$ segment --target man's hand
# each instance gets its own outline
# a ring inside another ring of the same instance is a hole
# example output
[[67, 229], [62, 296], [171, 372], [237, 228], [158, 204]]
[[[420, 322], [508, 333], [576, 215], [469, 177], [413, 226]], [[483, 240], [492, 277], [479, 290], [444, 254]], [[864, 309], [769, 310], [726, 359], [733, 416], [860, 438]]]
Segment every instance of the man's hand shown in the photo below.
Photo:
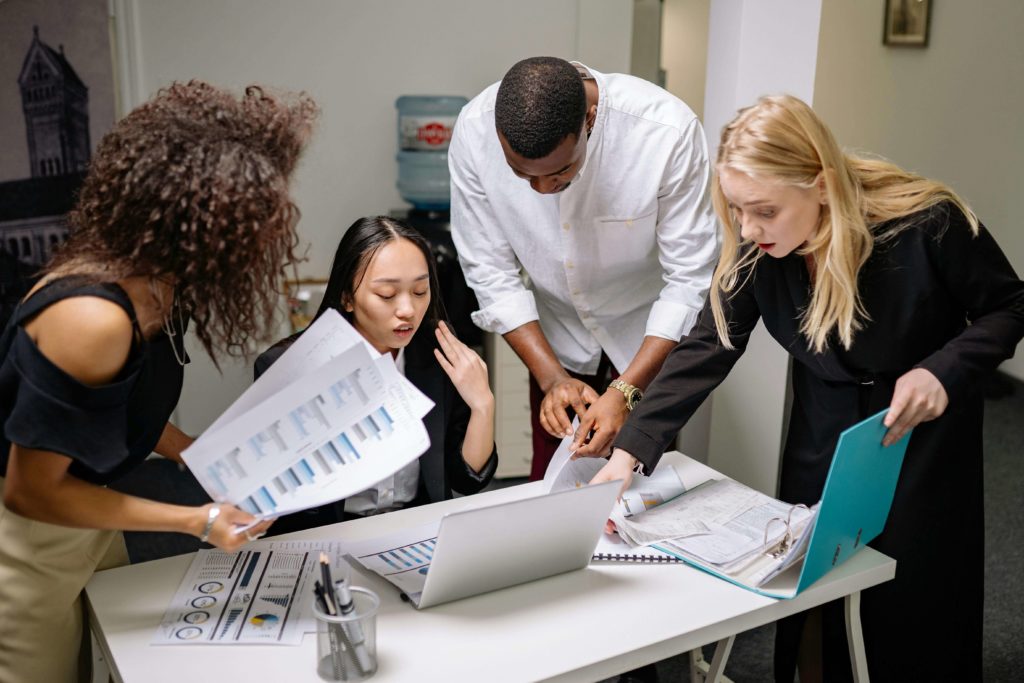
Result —
[[900, 440], [907, 432], [920, 423], [932, 420], [942, 415], [948, 405], [948, 396], [940, 381], [929, 371], [923, 368], [916, 368], [906, 373], [897, 380], [889, 411], [883, 422], [888, 429], [883, 441], [883, 446], [889, 446]]
[[599, 397], [595, 390], [585, 383], [567, 375], [562, 379], [558, 380], [548, 389], [541, 404], [539, 417], [542, 427], [551, 435], [559, 438], [569, 436], [573, 434], [566, 408], [571, 406], [578, 416], [583, 416], [587, 411], [587, 406], [596, 402]]
[[581, 415], [580, 423], [570, 450], [574, 453], [573, 457], [602, 457], [608, 454], [612, 442], [624, 423], [629, 413], [623, 393], [615, 389], [609, 389]]

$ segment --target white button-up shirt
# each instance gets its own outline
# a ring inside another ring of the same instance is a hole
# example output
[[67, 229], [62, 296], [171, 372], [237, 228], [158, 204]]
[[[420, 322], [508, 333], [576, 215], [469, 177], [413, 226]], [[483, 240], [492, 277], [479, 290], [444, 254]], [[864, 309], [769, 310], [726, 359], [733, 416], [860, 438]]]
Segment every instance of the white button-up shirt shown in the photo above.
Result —
[[569, 188], [555, 195], [541, 195], [513, 173], [506, 161], [495, 130], [494, 109], [499, 82], [491, 85], [462, 109], [449, 147], [452, 235], [466, 278], [482, 307], [471, 316], [481, 329], [503, 334], [537, 319], [561, 364], [569, 370], [583, 374], [596, 372], [602, 349], [620, 372], [627, 368], [647, 335], [677, 340], [692, 328], [704, 303], [718, 251], [716, 224], [710, 198], [707, 147], [700, 121], [684, 103], [657, 86], [629, 75], [599, 73], [589, 68], [600, 90], [596, 120], [588, 141], [586, 161]]

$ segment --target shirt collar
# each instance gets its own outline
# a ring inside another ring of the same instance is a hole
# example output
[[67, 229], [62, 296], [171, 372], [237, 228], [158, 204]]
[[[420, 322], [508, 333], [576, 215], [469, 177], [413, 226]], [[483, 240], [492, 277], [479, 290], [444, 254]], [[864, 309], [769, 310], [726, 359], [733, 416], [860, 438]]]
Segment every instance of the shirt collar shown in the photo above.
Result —
[[572, 61], [571, 65], [588, 72], [598, 86], [599, 94], [595, 122], [587, 141], [587, 152], [584, 162], [571, 182], [575, 183], [583, 178], [599, 146], [605, 116], [607, 96], [603, 75], [580, 62]]

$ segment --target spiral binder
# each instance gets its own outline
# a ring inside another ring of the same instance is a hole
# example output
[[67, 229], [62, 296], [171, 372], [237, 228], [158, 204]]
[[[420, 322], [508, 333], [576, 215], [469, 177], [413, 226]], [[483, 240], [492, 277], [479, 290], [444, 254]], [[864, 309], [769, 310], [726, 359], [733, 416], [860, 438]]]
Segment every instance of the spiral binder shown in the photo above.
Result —
[[660, 553], [656, 555], [652, 554], [616, 553], [597, 553], [592, 556], [592, 561], [603, 562], [639, 563], [646, 564], [681, 564], [685, 562], [682, 559], [665, 554]]

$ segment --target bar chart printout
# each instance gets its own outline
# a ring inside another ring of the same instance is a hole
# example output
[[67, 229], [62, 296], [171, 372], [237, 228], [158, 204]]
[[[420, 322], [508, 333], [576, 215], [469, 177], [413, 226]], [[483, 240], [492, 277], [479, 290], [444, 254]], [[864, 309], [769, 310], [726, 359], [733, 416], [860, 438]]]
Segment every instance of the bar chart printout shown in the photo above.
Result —
[[361, 343], [331, 359], [316, 373], [276, 393], [211, 434], [206, 434], [184, 453], [185, 460], [214, 500], [230, 502], [255, 515], [270, 517], [338, 500], [363, 490], [417, 458], [430, 444], [421, 420], [416, 415], [389, 355], [374, 359]]
[[414, 595], [422, 592], [437, 542], [439, 520], [431, 523], [408, 529], [393, 534], [346, 545], [346, 550], [349, 555], [366, 568], [381, 576], [407, 594]]

